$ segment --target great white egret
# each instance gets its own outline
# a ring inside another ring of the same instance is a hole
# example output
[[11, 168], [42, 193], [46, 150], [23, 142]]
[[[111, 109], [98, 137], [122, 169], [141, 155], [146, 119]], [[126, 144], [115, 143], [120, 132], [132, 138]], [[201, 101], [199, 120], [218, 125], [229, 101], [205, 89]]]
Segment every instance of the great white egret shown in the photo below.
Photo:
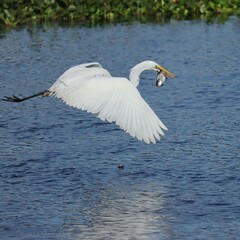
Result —
[[168, 76], [174, 78], [175, 76], [170, 72], [155, 62], [147, 60], [138, 64], [130, 70], [129, 81], [127, 78], [117, 77], [112, 77], [109, 72], [96, 62], [82, 64], [73, 67], [64, 72], [50, 88], [42, 92], [23, 98], [19, 98], [13, 95], [12, 97], [6, 97], [1, 100], [12, 102], [21, 102], [37, 96], [54, 96], [63, 100], [68, 105], [95, 114], [103, 121], [114, 122], [122, 129], [133, 137], [143, 141], [148, 144], [151, 143], [156, 143], [164, 134], [163, 130], [167, 130], [167, 128], [157, 116], [141, 96], [137, 89], [142, 71], [147, 70], [153, 70], [158, 72], [156, 85], [160, 87]]

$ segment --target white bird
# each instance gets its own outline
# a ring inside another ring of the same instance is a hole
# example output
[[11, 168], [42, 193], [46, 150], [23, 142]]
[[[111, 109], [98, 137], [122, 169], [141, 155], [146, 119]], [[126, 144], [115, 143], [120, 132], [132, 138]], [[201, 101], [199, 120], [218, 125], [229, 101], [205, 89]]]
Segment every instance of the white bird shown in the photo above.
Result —
[[109, 72], [105, 69], [97, 62], [81, 64], [73, 67], [64, 72], [50, 88], [45, 91], [23, 98], [19, 98], [13, 95], [12, 97], [6, 97], [1, 100], [12, 102], [21, 102], [37, 96], [54, 96], [63, 100], [68, 105], [95, 114], [103, 121], [114, 122], [122, 129], [133, 137], [146, 143], [156, 143], [164, 134], [163, 130], [167, 130], [167, 128], [157, 116], [146, 102], [141, 96], [137, 88], [140, 78], [140, 74], [145, 70], [153, 70], [158, 72], [156, 85], [160, 87], [168, 76], [174, 78], [175, 76], [170, 72], [155, 62], [153, 61], [144, 61], [135, 66], [130, 71], [129, 79], [121, 77], [112, 77]]

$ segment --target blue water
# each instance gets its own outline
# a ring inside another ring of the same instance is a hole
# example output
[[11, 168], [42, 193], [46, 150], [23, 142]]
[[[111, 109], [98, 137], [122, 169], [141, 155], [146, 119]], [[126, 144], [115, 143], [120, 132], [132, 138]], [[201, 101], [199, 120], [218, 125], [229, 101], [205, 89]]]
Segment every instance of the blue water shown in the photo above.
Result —
[[[166, 24], [120, 24], [89, 28], [85, 27], [47, 26], [40, 28], [24, 28], [0, 32], [0, 97], [13, 94], [26, 96], [47, 89], [61, 73], [73, 65], [97, 60], [115, 76], [128, 76], [129, 69], [140, 61], [147, 59], [153, 59], [177, 75], [176, 79], [168, 79], [164, 87], [155, 88], [155, 72], [143, 72], [139, 89], [142, 95], [169, 129], [162, 141], [154, 145], [147, 145], [132, 138], [112, 124], [105, 123], [89, 114], [67, 106], [58, 99], [52, 98], [38, 98], [17, 104], [0, 102], [0, 239], [34, 240], [39, 239], [165, 239], [215, 239], [240, 239], [240, 96], [240, 76], [239, 72], [240, 60], [240, 18], [233, 18], [222, 24], [207, 24], [201, 21], [172, 21]], [[118, 164], [123, 164], [125, 169], [118, 169]]]

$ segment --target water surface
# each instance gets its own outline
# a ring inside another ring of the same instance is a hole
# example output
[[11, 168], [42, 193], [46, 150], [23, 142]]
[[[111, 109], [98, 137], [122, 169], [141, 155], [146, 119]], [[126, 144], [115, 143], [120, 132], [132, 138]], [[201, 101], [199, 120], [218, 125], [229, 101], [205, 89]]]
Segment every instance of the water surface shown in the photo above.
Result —
[[[43, 28], [23, 28], [0, 33], [0, 96], [14, 94], [23, 96], [47, 89], [68, 67], [85, 62], [98, 61], [115, 76], [128, 76], [130, 68], [142, 60], [153, 59], [177, 75], [176, 80], [169, 79], [163, 88], [155, 88], [155, 72], [143, 72], [139, 89], [142, 95], [169, 129], [164, 139], [155, 145], [147, 145], [130, 137], [113, 124], [104, 123], [90, 114], [65, 106], [60, 100], [52, 98], [34, 99], [18, 104], [0, 102], [0, 234], [2, 239], [162, 239], [238, 239], [240, 235], [239, 159], [240, 145], [240, 96], [239, 61], [240, 18], [233, 18], [223, 24], [209, 24], [199, 21], [173, 21], [166, 24], [143, 24], [139, 23], [88, 28], [79, 26], [74, 27], [54, 26]], [[122, 171], [117, 168], [119, 164], [126, 166]]]

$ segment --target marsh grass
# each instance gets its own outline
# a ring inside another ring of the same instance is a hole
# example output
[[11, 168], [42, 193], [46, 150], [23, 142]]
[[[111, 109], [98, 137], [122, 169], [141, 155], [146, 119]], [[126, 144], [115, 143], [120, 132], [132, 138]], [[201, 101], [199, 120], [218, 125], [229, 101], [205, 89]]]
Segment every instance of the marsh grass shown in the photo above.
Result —
[[210, 1], [202, 0], [172, 0], [168, 1], [164, 0], [78, 0], [45, 0], [41, 1], [37, 0], [2, 0], [0, 3], [0, 26], [15, 26], [30, 23], [55, 22], [88, 23], [93, 25], [96, 24], [109, 22], [128, 21], [136, 20], [145, 21], [156, 21], [163, 22], [172, 19], [182, 20], [202, 18], [209, 19], [215, 18], [224, 19], [231, 15], [240, 15], [240, 0], [214, 0]]

